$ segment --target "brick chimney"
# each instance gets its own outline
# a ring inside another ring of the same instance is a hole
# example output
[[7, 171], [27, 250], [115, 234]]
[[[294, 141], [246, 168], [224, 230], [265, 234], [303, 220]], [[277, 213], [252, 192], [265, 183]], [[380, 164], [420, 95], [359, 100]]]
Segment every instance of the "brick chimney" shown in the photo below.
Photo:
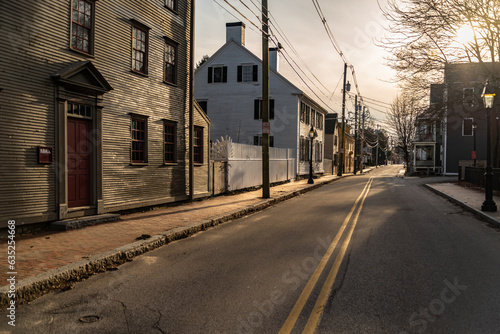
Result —
[[226, 42], [232, 39], [243, 46], [245, 46], [245, 24], [242, 22], [235, 22], [231, 23], [226, 23]]

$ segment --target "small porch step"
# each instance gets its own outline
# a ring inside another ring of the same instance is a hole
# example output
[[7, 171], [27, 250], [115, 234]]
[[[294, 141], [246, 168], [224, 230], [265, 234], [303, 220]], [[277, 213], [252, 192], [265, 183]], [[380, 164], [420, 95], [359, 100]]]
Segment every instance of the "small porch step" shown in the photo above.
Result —
[[119, 214], [100, 214], [102, 215], [97, 215], [75, 218], [62, 220], [53, 222], [49, 225], [52, 230], [66, 231], [84, 228], [84, 227], [96, 225], [105, 223], [114, 222], [120, 220], [121, 218]]

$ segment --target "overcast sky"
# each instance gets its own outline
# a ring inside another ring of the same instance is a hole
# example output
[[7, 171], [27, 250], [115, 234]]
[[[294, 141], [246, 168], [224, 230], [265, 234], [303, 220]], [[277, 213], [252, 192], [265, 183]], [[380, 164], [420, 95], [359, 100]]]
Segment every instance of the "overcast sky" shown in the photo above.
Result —
[[[385, 33], [384, 26], [387, 25], [375, 0], [319, 0], [322, 11], [338, 44], [355, 70], [360, 90], [375, 120], [385, 121], [385, 115], [379, 111], [386, 111], [383, 105], [370, 103], [370, 98], [391, 104], [397, 93], [397, 88], [392, 79], [395, 74], [384, 64], [387, 53], [375, 45], [374, 40], [382, 37]], [[284, 47], [290, 62], [293, 58], [323, 92], [318, 89], [300, 73], [321, 99], [337, 112], [341, 112], [341, 81], [343, 70], [343, 61], [333, 47], [312, 1], [304, 0], [268, 0], [269, 9], [277, 24], [312, 72], [322, 83], [318, 83], [284, 40], [275, 32], [278, 40]], [[241, 21], [246, 24], [246, 47], [261, 59], [261, 32], [252, 24], [247, 19], [258, 25], [260, 24], [254, 14], [245, 7], [242, 2], [256, 13], [261, 4], [261, 0], [226, 0], [248, 18], [246, 19], [223, 0], [197, 0], [196, 4], [195, 59], [197, 63], [203, 55], [213, 55], [225, 42], [225, 23]], [[313, 98], [318, 100], [281, 56], [279, 72]], [[347, 101], [348, 109], [352, 111], [353, 101]], [[353, 84], [353, 79], [349, 73], [348, 80]], [[353, 86], [350, 92], [356, 92]]]

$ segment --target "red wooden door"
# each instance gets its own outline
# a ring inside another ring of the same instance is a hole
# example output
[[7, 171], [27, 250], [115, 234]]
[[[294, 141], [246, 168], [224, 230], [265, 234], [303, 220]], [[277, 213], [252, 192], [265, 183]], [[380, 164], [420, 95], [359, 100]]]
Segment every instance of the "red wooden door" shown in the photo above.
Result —
[[72, 207], [89, 206], [91, 201], [91, 186], [90, 182], [91, 178], [91, 144], [89, 140], [90, 124], [89, 120], [73, 118], [68, 118], [67, 125], [68, 168], [68, 206]]

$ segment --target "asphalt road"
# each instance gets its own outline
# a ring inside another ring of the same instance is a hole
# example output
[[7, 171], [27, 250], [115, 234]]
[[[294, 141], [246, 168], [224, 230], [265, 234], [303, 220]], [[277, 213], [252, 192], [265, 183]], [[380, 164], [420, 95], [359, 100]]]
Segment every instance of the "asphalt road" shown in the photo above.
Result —
[[[160, 248], [110, 271], [75, 285], [74, 289], [48, 295], [17, 309], [15, 333], [348, 333], [500, 333], [500, 233], [454, 205], [424, 188], [422, 184], [435, 179], [397, 178], [400, 166], [386, 166], [365, 175], [346, 178], [260, 212]], [[0, 330], [9, 330], [3, 313]]]

